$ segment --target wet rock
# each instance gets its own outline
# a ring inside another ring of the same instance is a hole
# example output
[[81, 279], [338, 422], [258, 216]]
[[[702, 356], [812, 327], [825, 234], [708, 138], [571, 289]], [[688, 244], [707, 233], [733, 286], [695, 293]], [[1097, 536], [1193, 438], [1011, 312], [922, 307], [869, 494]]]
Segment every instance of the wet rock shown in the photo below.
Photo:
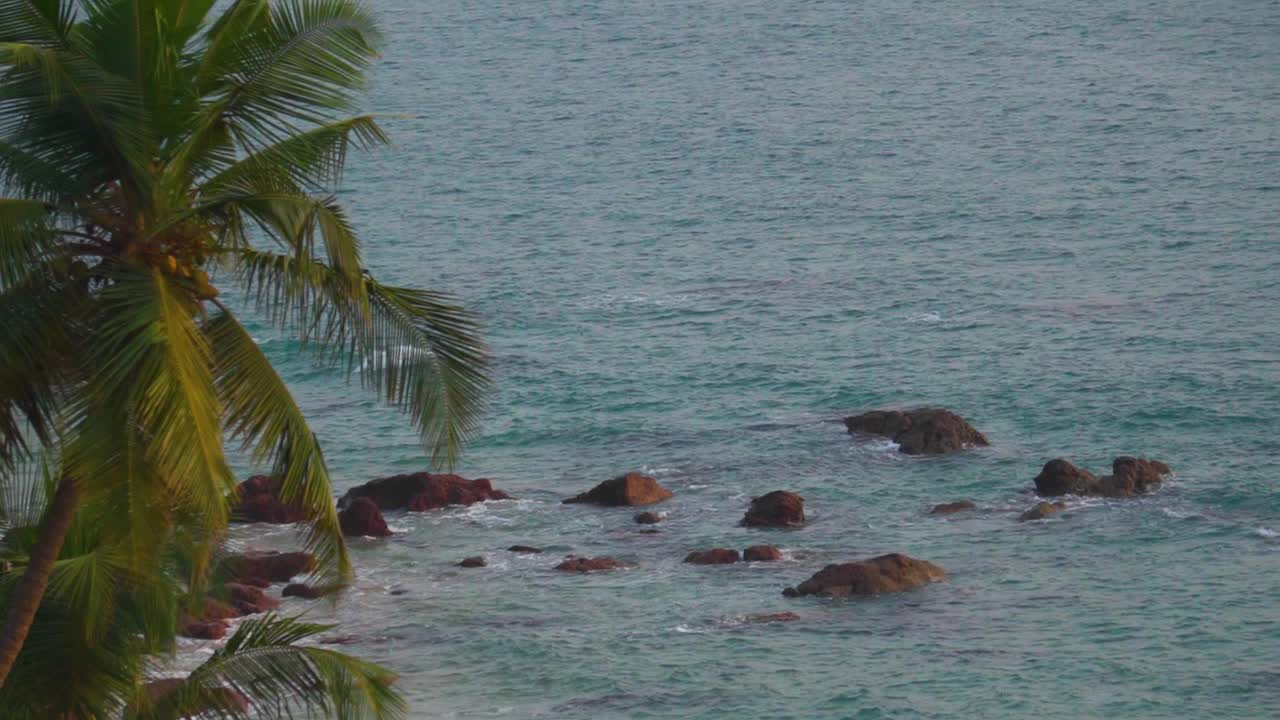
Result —
[[286, 582], [298, 575], [315, 570], [316, 564], [314, 556], [305, 552], [272, 552], [252, 552], [230, 555], [222, 560], [222, 567], [226, 577], [241, 584], [248, 585], [268, 586], [274, 582]]
[[232, 520], [238, 522], [255, 522], [277, 524], [289, 524], [303, 521], [306, 519], [299, 502], [286, 503], [280, 499], [280, 495], [283, 479], [278, 477], [261, 475], [252, 477], [238, 485], [235, 493], [236, 497], [231, 514]]
[[662, 518], [658, 513], [652, 512], [643, 512], [638, 514], [634, 517], [634, 521], [638, 524], [646, 524], [648, 525], [660, 523]]
[[1047, 462], [1034, 480], [1037, 494], [1044, 497], [1058, 496], [1067, 494], [1084, 495], [1089, 494], [1089, 489], [1096, 481], [1095, 476], [1087, 471], [1076, 467], [1065, 459], [1059, 458]]
[[1045, 519], [1067, 508], [1067, 503], [1059, 501], [1055, 502], [1041, 501], [1023, 513], [1020, 517], [1020, 521], [1032, 521]]
[[738, 562], [740, 558], [739, 552], [735, 549], [715, 548], [711, 550], [690, 552], [683, 561], [686, 563], [706, 565], [715, 564], [730, 564]]
[[282, 597], [296, 597], [304, 599], [316, 599], [327, 595], [330, 591], [324, 588], [301, 583], [294, 583], [286, 586], [282, 592]]
[[801, 619], [797, 613], [791, 612], [778, 612], [774, 613], [750, 614], [742, 618], [744, 622], [750, 624], [764, 624], [780, 622], [789, 622]]
[[1163, 483], [1163, 476], [1171, 472], [1169, 466], [1159, 461], [1121, 455], [1113, 460], [1112, 475], [1101, 477], [1091, 488], [1092, 494], [1110, 497], [1126, 497], [1150, 492]]
[[798, 526], [805, 523], [804, 498], [794, 493], [778, 490], [753, 499], [749, 508], [740, 524], [751, 527], [764, 526], [775, 527]]
[[229, 619], [241, 616], [240, 613], [236, 608], [227, 603], [212, 597], [206, 597], [201, 608], [200, 617], [201, 620], [214, 620]]
[[669, 499], [674, 493], [657, 482], [654, 478], [637, 473], [629, 473], [603, 482], [586, 492], [561, 501], [565, 504], [584, 503], [605, 506], [638, 506], [654, 504]]
[[893, 553], [858, 562], [828, 565], [809, 579], [794, 588], [787, 588], [783, 594], [789, 597], [812, 595], [835, 597], [866, 596], [907, 590], [945, 578], [945, 572], [939, 566], [901, 554]]
[[360, 497], [370, 498], [381, 510], [407, 509], [411, 511], [425, 511], [455, 505], [467, 505], [492, 500], [511, 499], [508, 494], [494, 489], [488, 479], [470, 480], [457, 475], [420, 472], [376, 479], [348, 490], [339, 501], [339, 508], [344, 510]]
[[782, 559], [782, 554], [778, 548], [770, 545], [756, 545], [746, 548], [743, 552], [743, 560], [753, 562], [768, 562], [777, 561]]
[[602, 571], [618, 569], [625, 567], [624, 563], [609, 557], [584, 558], [571, 556], [555, 566], [556, 570], [571, 572], [583, 572]]
[[964, 500], [940, 504], [933, 507], [929, 512], [930, 515], [947, 515], [975, 509], [976, 505], [972, 501]]
[[319, 644], [335, 645], [347, 645], [359, 643], [359, 637], [351, 635], [341, 635], [339, 636], [325, 636], [318, 639]]
[[384, 537], [392, 534], [377, 504], [371, 499], [367, 497], [358, 497], [349, 502], [338, 514], [341, 531], [345, 536], [354, 537], [366, 536], [371, 537]]
[[948, 410], [939, 408], [921, 408], [906, 411], [890, 410], [879, 410], [845, 418], [845, 424], [849, 432], [871, 434], [886, 437], [899, 445], [900, 452], [913, 455], [928, 454], [941, 454], [989, 444], [986, 438], [963, 418]]
[[486, 560], [480, 556], [473, 556], [464, 559], [457, 564], [459, 567], [468, 568], [478, 568], [487, 566]]
[[268, 612], [277, 608], [281, 602], [277, 599], [269, 596], [260, 588], [237, 583], [229, 583], [225, 586], [231, 604], [242, 614], [247, 615]]
[[513, 545], [508, 548], [509, 551], [514, 553], [531, 554], [539, 554], [544, 553], [542, 549], [530, 546], [520, 545]]
[[184, 623], [181, 628], [180, 633], [183, 637], [206, 640], [217, 640], [225, 637], [229, 628], [229, 623], [222, 619], [213, 619], [209, 620], [195, 620]]

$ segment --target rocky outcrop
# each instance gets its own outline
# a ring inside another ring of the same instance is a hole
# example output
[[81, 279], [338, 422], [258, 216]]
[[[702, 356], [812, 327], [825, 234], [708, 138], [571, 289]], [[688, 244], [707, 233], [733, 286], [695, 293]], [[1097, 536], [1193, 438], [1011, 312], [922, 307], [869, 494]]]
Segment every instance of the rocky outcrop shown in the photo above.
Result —
[[460, 567], [467, 568], [475, 568], [486, 567], [487, 563], [483, 557], [479, 556], [472, 556], [464, 559], [456, 564]]
[[316, 566], [315, 557], [308, 552], [273, 552], [252, 552], [230, 555], [224, 558], [221, 564], [226, 578], [244, 585], [268, 586], [272, 583], [287, 582], [295, 576], [312, 571]]
[[1070, 494], [1081, 495], [1088, 494], [1090, 486], [1096, 483], [1096, 477], [1088, 471], [1078, 468], [1065, 459], [1059, 458], [1047, 462], [1034, 480], [1037, 494], [1048, 497]]
[[652, 512], [643, 512], [638, 514], [634, 517], [634, 521], [638, 524], [644, 524], [648, 525], [660, 523], [663, 518], [658, 513]]
[[357, 497], [348, 503], [338, 514], [341, 531], [345, 536], [354, 537], [366, 536], [371, 537], [384, 537], [392, 534], [377, 504], [371, 499], [367, 497]]
[[267, 612], [275, 609], [279, 606], [280, 601], [265, 594], [261, 588], [237, 583], [227, 583], [226, 588], [231, 605], [237, 609], [242, 615], [246, 615]]
[[899, 445], [900, 452], [913, 455], [930, 454], [941, 454], [989, 444], [986, 438], [961, 417], [947, 410], [939, 408], [922, 408], [905, 411], [891, 410], [878, 410], [845, 418], [844, 422], [849, 432], [869, 434], [886, 437]]
[[568, 572], [583, 572], [604, 571], [624, 568], [625, 564], [615, 559], [608, 557], [587, 558], [570, 556], [554, 567], [556, 570]]
[[222, 619], [190, 620], [182, 624], [179, 633], [183, 637], [206, 640], [218, 640], [225, 637], [229, 629], [229, 623]]
[[494, 489], [488, 479], [470, 480], [457, 475], [421, 472], [376, 479], [350, 489], [339, 501], [339, 509], [345, 510], [352, 505], [357, 498], [367, 498], [373, 501], [380, 510], [393, 510], [426, 511], [456, 505], [469, 505], [483, 501], [510, 499], [508, 494]]
[[751, 562], [768, 562], [777, 561], [782, 559], [782, 555], [779, 549], [770, 545], [756, 545], [746, 548], [743, 552], [743, 560]]
[[1125, 497], [1147, 493], [1159, 486], [1171, 471], [1168, 465], [1159, 461], [1121, 455], [1113, 460], [1112, 474], [1099, 478], [1061, 458], [1048, 461], [1034, 480], [1037, 494], [1048, 497], [1071, 494], [1084, 496]]
[[528, 554], [539, 554], [544, 553], [542, 549], [530, 546], [520, 545], [513, 545], [508, 548], [508, 551], [515, 553]]
[[1043, 501], [1038, 503], [1023, 513], [1018, 520], [1023, 521], [1032, 521], [1045, 519], [1067, 508], [1066, 502], [1053, 502]]
[[637, 473], [630, 473], [603, 482], [586, 492], [561, 501], [565, 504], [583, 503], [604, 506], [640, 506], [658, 503], [673, 497], [673, 492], [657, 482], [654, 478]]
[[865, 596], [903, 591], [946, 578], [943, 569], [929, 562], [894, 553], [856, 562], [828, 565], [798, 586], [784, 590], [784, 595], [791, 597], [814, 595], [829, 597]]
[[331, 590], [321, 587], [300, 583], [294, 583], [286, 586], [282, 592], [282, 597], [296, 597], [304, 599], [317, 599], [326, 595], [330, 594]]
[[735, 549], [715, 548], [711, 550], [690, 552], [684, 559], [685, 563], [706, 565], [717, 564], [730, 564], [738, 562], [740, 558], [739, 552]]
[[753, 499], [749, 508], [740, 524], [749, 527], [783, 527], [804, 525], [805, 519], [803, 498], [795, 493], [778, 490]]
[[928, 514], [933, 515], [946, 515], [973, 510], [976, 506], [972, 501], [964, 500], [940, 504], [933, 507]]
[[277, 524], [289, 524], [304, 521], [305, 516], [298, 502], [287, 503], [280, 499], [280, 495], [283, 479], [279, 477], [260, 475], [251, 477], [237, 486], [236, 495], [231, 514], [232, 520], [239, 522], [255, 522]]

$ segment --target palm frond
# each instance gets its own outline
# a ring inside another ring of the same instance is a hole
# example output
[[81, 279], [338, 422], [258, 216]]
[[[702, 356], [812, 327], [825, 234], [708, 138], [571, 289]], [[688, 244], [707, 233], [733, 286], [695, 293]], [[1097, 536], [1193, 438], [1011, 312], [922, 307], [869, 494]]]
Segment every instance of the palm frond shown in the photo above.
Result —
[[68, 0], [0, 0], [0, 42], [12, 42], [27, 43], [50, 48], [65, 48], [76, 16], [75, 3]]
[[39, 264], [53, 248], [54, 234], [48, 224], [49, 212], [44, 203], [37, 200], [26, 199], [0, 198], [0, 292], [17, 283], [32, 271], [33, 267]]

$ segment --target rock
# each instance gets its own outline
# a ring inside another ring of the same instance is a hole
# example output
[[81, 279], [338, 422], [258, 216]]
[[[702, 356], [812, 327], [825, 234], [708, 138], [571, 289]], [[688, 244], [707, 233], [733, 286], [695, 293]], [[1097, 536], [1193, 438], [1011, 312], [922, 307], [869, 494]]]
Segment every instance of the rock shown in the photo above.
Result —
[[743, 619], [744, 622], [750, 624], [763, 624], [779, 622], [788, 622], [795, 621], [800, 619], [800, 615], [793, 612], [780, 612], [776, 613], [770, 613], [752, 614], [746, 615]]
[[480, 556], [472, 556], [464, 559], [456, 564], [460, 567], [467, 568], [474, 568], [485, 567], [487, 564], [486, 560]]
[[710, 550], [690, 552], [683, 561], [686, 563], [706, 565], [715, 564], [730, 564], [738, 562], [740, 558], [739, 552], [735, 549], [715, 548]]
[[205, 620], [191, 621], [183, 624], [180, 633], [183, 637], [206, 640], [218, 640], [224, 638], [229, 628], [229, 623], [221, 618], [216, 620]]
[[212, 597], [206, 597], [202, 606], [200, 620], [215, 620], [228, 619], [239, 617], [241, 612], [227, 603]]
[[783, 594], [789, 597], [812, 595], [831, 597], [863, 596], [903, 591], [946, 578], [943, 569], [929, 562], [894, 553], [856, 562], [829, 565], [796, 587], [786, 589]]
[[652, 512], [643, 512], [638, 514], [634, 517], [634, 521], [638, 524], [656, 524], [661, 522], [662, 518], [658, 513]]
[[601, 571], [619, 569], [625, 567], [624, 563], [612, 558], [606, 557], [586, 558], [570, 556], [554, 567], [557, 570], [571, 572], [582, 572]]
[[244, 522], [256, 522], [278, 524], [289, 524], [303, 521], [306, 519], [299, 503], [285, 503], [279, 496], [284, 479], [277, 477], [260, 475], [252, 477], [238, 485], [236, 491], [236, 500], [231, 512], [233, 521]]
[[987, 439], [960, 416], [942, 408], [921, 408], [906, 411], [888, 410], [879, 410], [845, 418], [845, 424], [849, 432], [872, 434], [889, 438], [899, 445], [900, 452], [913, 455], [926, 454], [942, 454], [973, 447], [989, 445]]
[[975, 509], [976, 505], [972, 501], [964, 500], [940, 504], [933, 507], [929, 512], [930, 515], [947, 515]]
[[1089, 489], [1096, 481], [1096, 477], [1087, 471], [1078, 468], [1063, 458], [1059, 458], [1050, 461], [1044, 465], [1040, 473], [1034, 480], [1036, 487], [1037, 494], [1044, 497], [1049, 497], [1070, 494], [1082, 495], [1089, 494]]
[[359, 638], [357, 636], [349, 635], [341, 635], [337, 636], [325, 636], [318, 639], [319, 644], [344, 645], [355, 644], [359, 642]]
[[237, 583], [227, 583], [226, 587], [231, 605], [235, 607], [239, 612], [245, 615], [267, 612], [276, 609], [281, 602], [277, 599], [266, 595], [260, 588]]
[[493, 489], [490, 481], [486, 479], [470, 480], [457, 475], [421, 472], [376, 479], [348, 490], [339, 501], [339, 508], [344, 510], [360, 497], [368, 497], [382, 510], [407, 509], [411, 511], [425, 511], [455, 505], [467, 505], [490, 500], [511, 499], [508, 494]]
[[316, 599], [327, 595], [330, 591], [325, 588], [318, 587], [301, 583], [294, 583], [286, 586], [282, 592], [282, 597], [296, 597], [306, 599]]
[[1162, 462], [1127, 456], [1121, 456], [1114, 459], [1112, 469], [1112, 475], [1101, 477], [1091, 488], [1094, 494], [1111, 497], [1125, 497], [1148, 492], [1159, 486], [1163, 481], [1163, 476], [1171, 472], [1170, 467]]
[[347, 504], [338, 514], [341, 531], [343, 535], [357, 537], [361, 536], [378, 537], [384, 537], [392, 534], [377, 504], [371, 499], [367, 497], [357, 497]]
[[[232, 687], [223, 686], [214, 688], [203, 688], [202, 707], [188, 708], [191, 712], [183, 717], [195, 717], [207, 714], [219, 716], [224, 716], [232, 714], [241, 715], [247, 713], [251, 704], [247, 697]], [[147, 682], [144, 689], [148, 696], [152, 707], [162, 702], [171, 694], [182, 686], [186, 679], [181, 678], [162, 678]]]
[[778, 490], [753, 499], [749, 508], [740, 524], [751, 527], [758, 526], [785, 527], [802, 525], [805, 521], [803, 498], [797, 494]]
[[673, 492], [658, 483], [654, 478], [637, 473], [630, 473], [602, 482], [590, 490], [574, 497], [563, 500], [563, 504], [584, 503], [605, 506], [638, 506], [654, 504], [673, 497]]
[[768, 562], [777, 561], [782, 559], [782, 555], [779, 549], [770, 545], [756, 545], [746, 548], [743, 552], [743, 560], [753, 562]]
[[312, 571], [316, 566], [315, 557], [307, 552], [290, 552], [284, 553], [272, 551], [270, 552], [252, 552], [230, 555], [222, 560], [222, 566], [228, 578], [241, 584], [269, 586], [272, 582], [286, 582], [298, 575]]
[[1053, 502], [1042, 501], [1029, 509], [1022, 514], [1019, 519], [1021, 521], [1032, 521], [1045, 519], [1067, 508], [1066, 503], [1061, 501]]
[[542, 549], [530, 546], [520, 545], [513, 545], [508, 548], [509, 551], [514, 553], [531, 554], [539, 554], [544, 553]]

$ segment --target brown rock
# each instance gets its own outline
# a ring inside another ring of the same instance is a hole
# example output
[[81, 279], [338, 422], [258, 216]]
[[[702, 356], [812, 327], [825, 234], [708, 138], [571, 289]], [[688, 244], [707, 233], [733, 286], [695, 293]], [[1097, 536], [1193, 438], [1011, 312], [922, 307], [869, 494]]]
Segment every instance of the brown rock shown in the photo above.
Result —
[[[223, 687], [202, 689], [203, 707], [189, 708], [191, 713], [183, 717], [193, 717], [207, 713], [215, 713], [220, 716], [231, 713], [242, 714], [249, 712], [250, 702], [247, 697], [233, 688]], [[151, 706], [155, 706], [165, 701], [166, 698], [181, 687], [186, 680], [182, 678], [162, 678], [147, 682], [144, 689], [148, 694]]]
[[227, 603], [212, 597], [205, 597], [201, 612], [200, 619], [205, 620], [215, 620], [235, 618], [241, 616], [238, 610]]
[[223, 559], [222, 564], [226, 577], [236, 582], [247, 585], [269, 586], [272, 582], [286, 582], [295, 576], [315, 570], [316, 560], [312, 554], [304, 552], [270, 552], [252, 552], [230, 555]]
[[286, 503], [280, 499], [280, 495], [283, 479], [278, 477], [260, 475], [254, 476], [238, 485], [236, 491], [236, 498], [231, 515], [234, 522], [256, 522], [276, 524], [290, 524], [306, 520], [300, 504], [296, 502]]
[[657, 482], [654, 478], [637, 473], [630, 473], [603, 482], [586, 492], [561, 501], [566, 504], [583, 503], [605, 506], [637, 506], [654, 504], [671, 498], [674, 493]]
[[1170, 468], [1162, 462], [1126, 456], [1114, 458], [1111, 475], [1100, 478], [1091, 489], [1094, 494], [1112, 497], [1125, 497], [1150, 492], [1162, 484], [1164, 475], [1170, 473]]
[[779, 622], [788, 622], [795, 621], [800, 619], [800, 615], [793, 612], [780, 612], [774, 613], [751, 614], [744, 617], [744, 622], [751, 624], [763, 624]]
[[508, 548], [509, 551], [514, 553], [533, 554], [539, 554], [544, 553], [542, 549], [530, 546], [520, 545], [513, 545]]
[[988, 440], [960, 416], [942, 408], [921, 408], [905, 411], [879, 410], [845, 418], [845, 424], [850, 433], [864, 433], [888, 437], [898, 444], [900, 452], [907, 454], [941, 454], [978, 446], [988, 446]]
[[384, 537], [392, 534], [377, 504], [368, 497], [358, 497], [349, 502], [338, 514], [341, 531], [345, 536], [358, 537], [362, 536], [375, 537]]
[[1063, 458], [1059, 458], [1050, 461], [1044, 465], [1040, 473], [1034, 480], [1036, 487], [1037, 494], [1048, 497], [1070, 494], [1083, 495], [1088, 494], [1090, 486], [1097, 481], [1095, 476], [1085, 470], [1078, 468]]
[[786, 589], [783, 594], [789, 597], [816, 595], [832, 597], [863, 596], [902, 591], [921, 586], [945, 578], [943, 569], [929, 562], [894, 553], [858, 562], [829, 565], [796, 587]]
[[634, 517], [634, 521], [639, 524], [656, 524], [661, 522], [662, 518], [658, 513], [652, 512], [643, 512], [638, 514]]
[[316, 599], [331, 593], [331, 591], [325, 588], [299, 583], [294, 583], [286, 586], [282, 592], [282, 597], [297, 597], [305, 599]]
[[947, 515], [975, 509], [976, 505], [971, 501], [963, 500], [954, 502], [941, 504], [934, 506], [929, 512], [930, 515]]
[[745, 561], [758, 562], [767, 562], [782, 560], [782, 555], [779, 549], [770, 545], [755, 545], [747, 548], [743, 551], [743, 558]]
[[1027, 521], [1042, 520], [1063, 510], [1067, 507], [1066, 503], [1061, 501], [1053, 502], [1041, 501], [1023, 513], [1020, 517], [1020, 521]]
[[473, 556], [464, 559], [457, 564], [459, 567], [468, 568], [474, 568], [485, 567], [487, 564], [486, 560], [480, 556]]
[[710, 550], [690, 552], [684, 559], [685, 563], [708, 565], [711, 564], [730, 564], [738, 562], [740, 558], [739, 553], [736, 549], [715, 548]]
[[486, 479], [470, 480], [457, 475], [420, 472], [376, 479], [351, 489], [338, 501], [339, 508], [344, 510], [361, 497], [370, 498], [381, 510], [406, 509], [413, 511], [425, 511], [455, 505], [467, 505], [490, 500], [510, 499], [510, 495], [493, 489], [490, 481]]
[[583, 558], [570, 556], [554, 568], [557, 570], [571, 572], [586, 572], [612, 570], [625, 567], [624, 563], [609, 557]]
[[804, 501], [801, 496], [787, 491], [775, 491], [753, 499], [749, 508], [741, 522], [743, 526], [764, 526], [781, 527], [802, 525], [805, 521], [804, 510]]
[[180, 633], [184, 637], [196, 639], [211, 640], [216, 640], [224, 638], [229, 628], [229, 623], [225, 620], [217, 619], [215, 620], [208, 620], [190, 621], [183, 624]]
[[280, 601], [265, 594], [262, 589], [247, 585], [236, 583], [228, 583], [226, 587], [231, 605], [235, 607], [239, 612], [245, 615], [267, 612], [275, 609], [279, 606]]

